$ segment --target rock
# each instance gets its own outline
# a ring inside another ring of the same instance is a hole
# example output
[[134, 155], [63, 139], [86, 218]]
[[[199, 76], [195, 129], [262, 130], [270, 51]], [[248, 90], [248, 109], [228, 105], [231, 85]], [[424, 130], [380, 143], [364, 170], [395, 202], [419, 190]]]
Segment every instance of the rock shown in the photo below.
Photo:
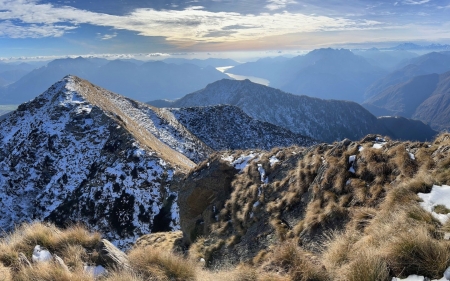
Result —
[[31, 267], [31, 263], [30, 262], [27, 258], [24, 253], [20, 252], [19, 251], [18, 257], [19, 263], [23, 266], [27, 267]]
[[214, 155], [209, 161], [209, 166], [205, 163], [189, 174], [184, 181], [180, 182], [179, 194], [180, 222], [181, 229], [183, 233], [184, 244], [189, 245], [194, 242], [197, 237], [208, 233], [210, 225], [214, 222], [219, 210], [223, 208], [225, 202], [229, 197], [231, 193], [231, 182], [237, 171], [234, 167], [225, 162], [220, 159], [220, 155]]
[[54, 257], [55, 263], [63, 269], [68, 272], [69, 272], [69, 268], [67, 266], [61, 258], [55, 254]]
[[52, 260], [52, 256], [49, 251], [40, 247], [40, 245], [36, 245], [33, 252], [32, 256], [32, 260], [34, 263], [41, 262], [46, 262]]
[[105, 239], [102, 239], [97, 248], [99, 255], [100, 259], [107, 268], [117, 269], [121, 270], [125, 269], [126, 270], [130, 269], [130, 266], [128, 258], [124, 252], [115, 247], [112, 243]]
[[101, 276], [107, 274], [107, 270], [102, 266], [101, 265], [93, 266], [86, 266], [85, 264], [84, 269], [84, 271], [93, 275], [94, 278], [100, 277]]

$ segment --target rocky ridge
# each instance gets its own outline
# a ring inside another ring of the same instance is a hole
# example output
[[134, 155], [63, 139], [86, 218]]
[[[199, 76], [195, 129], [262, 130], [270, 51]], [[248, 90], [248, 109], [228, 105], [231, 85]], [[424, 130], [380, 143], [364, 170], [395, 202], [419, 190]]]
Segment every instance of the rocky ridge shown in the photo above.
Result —
[[[235, 113], [227, 119], [235, 129], [231, 134], [225, 131], [215, 135], [203, 134], [185, 125], [177, 112], [153, 107], [110, 92], [74, 76], [67, 76], [30, 102], [20, 105], [18, 109], [1, 119], [0, 144], [0, 223], [3, 229], [10, 230], [18, 223], [31, 220], [50, 221], [62, 226], [72, 222], [84, 221], [90, 228], [103, 232], [106, 237], [121, 247], [126, 247], [139, 236], [153, 232], [179, 229], [179, 218], [176, 189], [171, 188], [172, 183], [210, 155], [217, 149], [223, 149], [227, 142], [236, 144], [236, 148], [248, 148], [260, 145], [260, 138], [271, 141], [266, 148], [294, 144], [313, 144], [312, 140], [265, 123], [253, 120], [235, 108], [225, 109]], [[195, 111], [186, 116], [200, 121], [204, 110]], [[291, 136], [287, 141], [276, 135]], [[214, 109], [209, 109], [210, 116], [214, 115]], [[209, 132], [214, 128], [206, 126]], [[225, 137], [230, 139], [226, 141], [220, 141]]]
[[206, 88], [187, 95], [171, 103], [170, 107], [180, 107], [205, 106], [223, 104], [233, 105], [239, 107], [248, 115], [258, 120], [268, 122], [287, 129], [293, 132], [319, 140], [330, 142], [346, 138], [358, 139], [369, 133], [376, 133], [385, 134], [386, 132], [377, 122], [377, 118], [370, 113], [357, 103], [345, 101], [329, 100], [294, 95], [269, 87], [253, 83], [248, 80], [238, 81], [224, 79], [210, 84]]

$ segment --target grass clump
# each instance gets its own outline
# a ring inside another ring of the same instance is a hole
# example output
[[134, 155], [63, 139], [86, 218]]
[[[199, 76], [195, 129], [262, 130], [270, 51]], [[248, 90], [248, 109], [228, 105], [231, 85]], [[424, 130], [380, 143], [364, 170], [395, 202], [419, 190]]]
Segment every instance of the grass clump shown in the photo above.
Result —
[[94, 279], [93, 276], [87, 273], [82, 270], [78, 270], [71, 272], [64, 269], [53, 262], [37, 263], [31, 267], [24, 267], [14, 275], [13, 281], [28, 281], [32, 280], [41, 281], [56, 281], [54, 280], [63, 281], [90, 281]]
[[450, 264], [450, 244], [446, 241], [438, 240], [433, 238], [425, 228], [416, 228], [410, 230], [410, 231], [397, 236], [388, 246], [386, 249], [386, 256], [390, 267], [396, 276], [407, 276], [413, 274], [425, 276], [432, 278], [440, 278], [445, 270]]
[[196, 264], [189, 260], [180, 256], [174, 254], [169, 251], [165, 251], [155, 248], [144, 247], [142, 248], [133, 249], [128, 255], [132, 268], [146, 279], [155, 280], [168, 280], [183, 281], [196, 280]]
[[444, 205], [436, 205], [433, 210], [435, 213], [442, 214], [446, 214], [450, 213], [450, 209], [449, 209]]
[[343, 280], [354, 281], [388, 281], [392, 279], [389, 276], [389, 269], [387, 264], [384, 258], [380, 257], [377, 252], [373, 251], [365, 251], [361, 252], [358, 252], [353, 259], [353, 260], [345, 269], [343, 275], [345, 276]]

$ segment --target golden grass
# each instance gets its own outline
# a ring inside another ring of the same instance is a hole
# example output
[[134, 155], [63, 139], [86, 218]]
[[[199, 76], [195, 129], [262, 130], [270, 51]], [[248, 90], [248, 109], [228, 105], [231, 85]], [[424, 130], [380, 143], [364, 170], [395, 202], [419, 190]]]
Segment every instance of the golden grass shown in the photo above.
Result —
[[288, 241], [274, 247], [272, 253], [268, 255], [268, 262], [264, 266], [269, 269], [272, 268], [276, 268], [282, 272], [285, 272], [292, 280], [305, 281], [309, 280], [312, 281], [320, 281], [329, 280], [330, 277], [315, 258], [292, 241]]
[[18, 281], [56, 281], [54, 280], [63, 281], [90, 281], [94, 280], [93, 276], [89, 274], [84, 272], [83, 270], [79, 270], [72, 272], [67, 271], [59, 266], [53, 262], [47, 262], [45, 263], [39, 263], [32, 266], [34, 267], [24, 267], [19, 270], [15, 275], [13, 280]]
[[[93, 252], [95, 247], [101, 238], [100, 233], [90, 233], [85, 228], [80, 225], [75, 225], [63, 231], [60, 230], [53, 225], [36, 222], [29, 224], [24, 224], [20, 226], [12, 233], [0, 241], [0, 262], [7, 266], [18, 267], [18, 253], [21, 252], [30, 259], [34, 248], [37, 245], [47, 248], [50, 252], [62, 256], [66, 256], [65, 252], [72, 247], [82, 247]], [[90, 260], [86, 256], [86, 262]]]
[[131, 250], [128, 255], [131, 265], [134, 270], [145, 278], [152, 280], [164, 280], [187, 281], [196, 279], [196, 264], [190, 260], [174, 254], [170, 252], [155, 248], [143, 247], [145, 248], [138, 248]]
[[365, 250], [367, 251], [358, 252], [353, 258], [351, 263], [340, 271], [339, 274], [342, 274], [340, 280], [355, 281], [387, 281], [392, 279], [389, 275], [389, 269], [387, 264], [384, 258], [380, 257], [376, 251], [372, 250]]
[[450, 245], [447, 241], [437, 240], [430, 236], [427, 230], [423, 228], [414, 228], [409, 231], [395, 237], [385, 250], [386, 251], [385, 255], [388, 261], [389, 266], [396, 276], [407, 276], [413, 274], [421, 275], [433, 278], [441, 278], [443, 273], [450, 264]]

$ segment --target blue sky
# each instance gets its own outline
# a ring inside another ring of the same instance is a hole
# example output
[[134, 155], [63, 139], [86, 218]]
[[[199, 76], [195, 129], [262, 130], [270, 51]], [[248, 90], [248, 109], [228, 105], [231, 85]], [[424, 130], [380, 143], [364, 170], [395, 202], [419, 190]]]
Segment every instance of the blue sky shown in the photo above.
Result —
[[16, 57], [149, 53], [155, 54], [164, 53], [281, 50], [307, 50], [322, 47], [345, 46], [353, 43], [377, 46], [381, 44], [410, 41], [417, 42], [450, 43], [450, 0], [408, 0], [390, 1], [356, 0], [339, 1], [331, 0], [207, 0], [172, 1], [154, 0], [114, 0], [110, 1], [88, 0], [0, 0], [0, 58]]

